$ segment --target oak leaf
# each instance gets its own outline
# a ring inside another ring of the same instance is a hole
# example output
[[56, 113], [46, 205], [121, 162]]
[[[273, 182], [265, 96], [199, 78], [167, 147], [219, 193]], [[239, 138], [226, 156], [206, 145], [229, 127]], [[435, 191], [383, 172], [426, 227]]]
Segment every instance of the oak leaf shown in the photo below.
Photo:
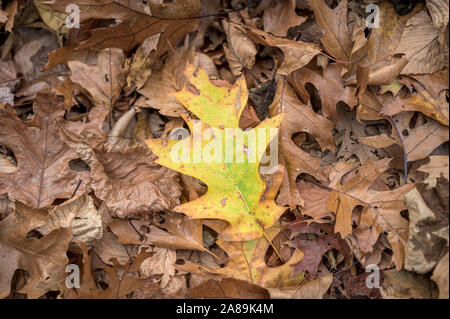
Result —
[[[142, 107], [150, 107], [159, 110], [160, 113], [167, 116], [176, 117], [180, 116], [186, 112], [182, 105], [173, 95], [175, 93], [181, 90], [187, 84], [187, 80], [183, 73], [187, 63], [206, 68], [206, 63], [202, 59], [200, 53], [196, 52], [193, 46], [184, 46], [179, 48], [168, 57], [161, 69], [154, 69], [148, 80], [143, 87], [137, 91], [147, 99], [137, 101], [136, 105]], [[214, 65], [207, 72], [210, 77], [217, 77], [217, 70]]]
[[435, 187], [437, 182], [439, 178], [444, 178], [449, 181], [449, 156], [443, 155], [432, 155], [429, 157], [430, 161], [427, 164], [423, 165], [419, 168], [417, 170], [428, 174], [427, 178], [422, 183], [428, 184], [428, 188]]
[[[188, 6], [185, 0], [178, 0], [174, 1], [169, 5], [157, 2], [151, 2], [148, 4], [140, 2], [100, 0], [87, 0], [82, 3], [78, 4], [81, 12], [80, 21], [82, 23], [91, 19], [117, 19], [120, 23], [110, 27], [90, 30], [90, 37], [77, 45], [76, 50], [91, 48], [99, 51], [106, 48], [119, 48], [127, 52], [133, 49], [137, 44], [141, 43], [148, 38], [162, 32], [156, 49], [158, 57], [170, 50], [170, 46], [175, 47], [178, 41], [187, 34], [196, 30], [198, 23], [198, 19], [189, 19], [194, 16], [200, 11], [200, 0], [189, 1]], [[72, 4], [71, 0], [65, 0], [61, 1], [53, 1], [48, 3], [55, 11], [64, 13], [68, 5]]]
[[[413, 188], [414, 184], [407, 184], [394, 190], [378, 191], [371, 189], [372, 185], [380, 175], [389, 168], [389, 163], [391, 159], [387, 158], [374, 162], [368, 160], [360, 167], [355, 163], [348, 163], [340, 162], [336, 164], [333, 170], [330, 174], [330, 183], [329, 187], [332, 191], [326, 207], [336, 213], [335, 233], [340, 233], [343, 239], [353, 233], [352, 224], [352, 212], [356, 206], [362, 206], [363, 210], [361, 216], [361, 220], [356, 231], [356, 237], [361, 236], [367, 240], [361, 248], [364, 251], [371, 251], [381, 233], [388, 232], [388, 239], [392, 246], [394, 253], [394, 260], [398, 269], [402, 267], [404, 256], [404, 247], [407, 241], [408, 229], [408, 221], [401, 216], [401, 211], [406, 209], [403, 199], [403, 195]], [[356, 174], [343, 184], [341, 184], [341, 178], [347, 173], [355, 169]], [[365, 233], [369, 234], [370, 236], [363, 237]]]
[[[265, 228], [272, 226], [285, 209], [276, 205], [274, 201], [275, 194], [264, 194], [266, 187], [259, 174], [259, 164], [262, 155], [273, 136], [269, 138], [269, 129], [277, 127], [281, 121], [283, 114], [264, 121], [256, 128], [247, 132], [258, 134], [268, 131], [263, 140], [264, 145], [260, 145], [258, 150], [251, 150], [246, 153], [244, 148], [238, 146], [234, 149], [233, 145], [227, 145], [224, 153], [225, 129], [235, 129], [235, 134], [240, 135], [239, 120], [247, 101], [248, 92], [243, 78], [239, 78], [232, 88], [218, 87], [211, 83], [205, 71], [201, 69], [194, 75], [195, 68], [188, 64], [185, 74], [191, 84], [198, 90], [199, 94], [192, 93], [185, 88], [174, 95], [184, 106], [202, 121], [201, 125], [205, 128], [209, 127], [216, 129], [211, 136], [202, 139], [199, 151], [194, 148], [193, 135], [181, 141], [168, 141], [166, 146], [161, 139], [146, 140], [147, 145], [158, 158], [156, 162], [169, 168], [200, 179], [208, 185], [208, 190], [206, 194], [195, 200], [176, 207], [175, 211], [180, 212], [197, 219], [204, 218], [223, 219], [229, 222], [230, 226], [221, 235], [230, 240], [250, 240], [262, 236]], [[211, 138], [217, 150], [216, 154], [221, 158], [215, 158], [211, 163], [203, 161], [199, 158], [196, 163], [195, 156], [201, 156], [202, 150]], [[172, 147], [176, 144], [187, 149], [193, 158], [186, 158], [183, 163], [181, 156], [177, 154], [179, 158], [178, 162], [172, 159]], [[225, 163], [224, 154], [234, 155], [231, 163]], [[249, 161], [248, 156], [252, 152], [256, 162]], [[238, 163], [238, 156], [243, 156], [244, 163]], [[192, 131], [193, 121], [189, 119], [188, 124]]]
[[[339, 234], [333, 234], [333, 225], [326, 223], [318, 223], [298, 217], [296, 220], [287, 224], [286, 228], [292, 232], [293, 239], [289, 242], [289, 245], [298, 249], [304, 253], [304, 256], [301, 261], [294, 266], [294, 270], [298, 273], [306, 271], [311, 275], [316, 275], [323, 256], [327, 252], [332, 249], [335, 249], [343, 255], [348, 265], [352, 263], [352, 254], [350, 248], [345, 240], [341, 238]], [[307, 234], [313, 234], [317, 236], [314, 240], [306, 238]]]
[[408, 20], [401, 38], [400, 43], [396, 51], [399, 53], [404, 53], [409, 62], [401, 73], [404, 74], [416, 74], [433, 73], [446, 67], [448, 58], [448, 45], [444, 45], [439, 39], [441, 32], [435, 28], [430, 17], [426, 11], [422, 10], [414, 16]]
[[295, 11], [296, 4], [296, 0], [283, 0], [275, 2], [275, 5], [265, 10], [263, 16], [264, 31], [269, 32], [277, 36], [286, 36], [289, 28], [293, 27], [298, 26], [305, 22], [307, 19], [306, 17], [298, 16]]
[[[448, 243], [449, 236], [448, 215], [445, 204], [437, 200], [441, 195], [439, 191], [429, 190], [424, 190], [424, 185], [419, 184], [418, 188], [414, 188], [405, 195], [405, 201], [408, 208], [410, 225], [409, 226], [409, 238], [406, 246], [405, 269], [420, 274], [425, 274], [432, 270], [438, 263], [442, 252]], [[431, 194], [425, 197], [429, 200], [426, 200], [422, 197], [420, 189]], [[449, 185], [447, 183], [444, 187]]]
[[[148, 223], [142, 221], [114, 219], [107, 225], [111, 230], [119, 239], [123, 244], [135, 244], [154, 245], [162, 248], [179, 249], [207, 251], [203, 243], [203, 224], [201, 220], [189, 219], [187, 217], [175, 216], [168, 216], [166, 221], [161, 226], [162, 229]], [[135, 230], [137, 229], [141, 235]]]
[[33, 237], [28, 239], [27, 234], [32, 230], [47, 223], [47, 211], [35, 209], [26, 206], [19, 202], [15, 202], [16, 210], [10, 215], [0, 222], [0, 259], [2, 262], [0, 265], [0, 299], [8, 296], [11, 286], [11, 281], [14, 274], [17, 269], [22, 269], [28, 272], [29, 276], [25, 285], [19, 292], [27, 294], [29, 298], [38, 298], [50, 290], [57, 290], [58, 284], [65, 281], [66, 275], [65, 268], [68, 261], [66, 254], [72, 235], [70, 227], [55, 230], [40, 239]]
[[350, 61], [352, 52], [353, 44], [347, 25], [347, 0], [342, 0], [335, 9], [331, 9], [324, 0], [312, 0], [310, 3], [320, 27], [325, 31], [321, 41], [327, 51], [335, 58], [342, 61]]
[[344, 102], [351, 108], [357, 105], [358, 101], [355, 95], [357, 89], [347, 86], [345, 86], [341, 78], [342, 66], [337, 64], [327, 65], [327, 69], [323, 72], [317, 68], [312, 68], [306, 67], [292, 73], [288, 78], [289, 82], [298, 93], [302, 101], [307, 105], [311, 98], [305, 87], [307, 83], [313, 84], [316, 88], [318, 90], [322, 106], [322, 115], [326, 118], [331, 119], [336, 122], [338, 121], [338, 117], [336, 109], [336, 105], [340, 101]]
[[[236, 76], [239, 76], [242, 72], [243, 69], [252, 69], [255, 64], [256, 55], [258, 51], [255, 44], [247, 37], [245, 33], [240, 30], [236, 28], [232, 22], [228, 22], [225, 20], [222, 21], [223, 28], [227, 36], [227, 40], [228, 44], [223, 46], [226, 58], [230, 67], [231, 72]], [[233, 15], [231, 20], [237, 20], [233, 19]]]
[[72, 160], [78, 159], [78, 155], [74, 152], [61, 140], [56, 122], [64, 117], [64, 109], [62, 101], [53, 94], [38, 94], [33, 104], [34, 112], [33, 118], [28, 121], [22, 121], [17, 115], [15, 110], [7, 105], [0, 113], [0, 120], [2, 124], [0, 128], [0, 140], [12, 150], [17, 160], [17, 169], [9, 173], [0, 173], [0, 183], [3, 191], [8, 193], [10, 198], [37, 208], [42, 208], [51, 205], [56, 198], [69, 198], [77, 187], [78, 181], [82, 180], [78, 191], [82, 194], [90, 180], [87, 172], [72, 170], [69, 164]]
[[73, 82], [77, 83], [87, 90], [91, 95], [96, 106], [101, 106], [110, 109], [113, 107], [121, 92], [121, 88], [119, 80], [125, 60], [125, 55], [121, 49], [113, 48], [108, 48], [99, 52], [97, 65], [91, 66], [79, 61], [69, 61], [68, 65], [71, 71], [71, 75], [70, 77]]
[[143, 261], [153, 255], [153, 253], [147, 252], [144, 248], [134, 259], [130, 259], [127, 264], [121, 265], [114, 257], [111, 261], [114, 267], [105, 267], [104, 269], [109, 278], [109, 286], [105, 289], [99, 288], [94, 280], [91, 269], [91, 260], [86, 245], [82, 242], [77, 242], [82, 249], [83, 253], [83, 268], [80, 288], [75, 289], [67, 287], [64, 282], [60, 286], [62, 297], [68, 299], [125, 299], [127, 295], [143, 287], [148, 283], [148, 279], [142, 278], [132, 274], [138, 271]]
[[51, 231], [71, 227], [73, 236], [73, 240], [78, 240], [88, 244], [90, 244], [96, 240], [101, 239], [103, 234], [102, 221], [100, 213], [97, 210], [94, 204], [92, 197], [84, 193], [82, 196], [67, 201], [60, 205], [51, 207], [48, 214], [46, 224], [38, 228], [37, 230], [44, 235], [50, 233]]
[[281, 64], [277, 70], [278, 73], [282, 75], [288, 75], [295, 70], [302, 68], [310, 62], [315, 56], [321, 52], [319, 46], [313, 43], [308, 43], [300, 41], [295, 41], [288, 39], [273, 36], [255, 27], [249, 26], [247, 25], [233, 24], [239, 29], [246, 33], [254, 42], [267, 46], [277, 47], [282, 51], [284, 56]]
[[296, 205], [303, 205], [303, 199], [300, 195], [296, 186], [296, 179], [300, 174], [305, 173], [312, 175], [321, 181], [327, 182], [327, 178], [322, 171], [320, 165], [321, 160], [312, 156], [295, 145], [292, 139], [293, 134], [300, 132], [309, 133], [316, 139], [323, 150], [327, 149], [334, 151], [334, 142], [332, 134], [332, 130], [334, 126], [333, 122], [314, 112], [311, 106], [303, 104], [297, 97], [294, 91], [290, 85], [284, 78], [280, 78], [277, 82], [277, 88], [274, 100], [272, 104], [269, 108], [271, 117], [281, 113], [286, 113], [281, 125], [280, 142], [280, 154], [281, 160], [286, 169], [285, 177], [280, 188], [280, 192], [277, 202], [281, 205], [289, 205], [291, 209], [296, 207]]
[[[449, 125], [449, 108], [448, 103], [446, 100], [446, 95], [447, 93], [444, 89], [435, 93], [433, 89], [429, 90], [417, 81], [411, 80], [409, 84], [415, 91], [410, 96], [403, 99], [397, 99], [393, 102], [384, 106], [382, 110], [382, 114], [391, 116], [400, 112], [407, 111], [417, 111], [421, 112], [427, 116], [432, 118], [447, 126]], [[426, 79], [422, 75], [422, 81], [427, 81], [433, 83], [438, 82], [431, 79]], [[439, 77], [439, 74], [435, 74], [434, 77]], [[430, 78], [434, 75], [429, 75]]]

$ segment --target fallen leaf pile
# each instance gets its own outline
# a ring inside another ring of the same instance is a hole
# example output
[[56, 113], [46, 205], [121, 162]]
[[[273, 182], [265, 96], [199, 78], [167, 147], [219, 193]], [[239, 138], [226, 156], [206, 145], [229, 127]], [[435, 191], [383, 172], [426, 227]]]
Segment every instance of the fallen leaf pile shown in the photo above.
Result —
[[[0, 298], [70, 299], [75, 298], [294, 298], [448, 298], [449, 210], [449, 136], [448, 1], [306, 0], [175, 0], [171, 1], [73, 0], [0, 0]], [[237, 143], [222, 143], [231, 129]], [[368, 5], [375, 5], [379, 15], [373, 20]], [[196, 128], [203, 130], [202, 140], [197, 141]], [[251, 135], [261, 142], [257, 147], [250, 142]]]

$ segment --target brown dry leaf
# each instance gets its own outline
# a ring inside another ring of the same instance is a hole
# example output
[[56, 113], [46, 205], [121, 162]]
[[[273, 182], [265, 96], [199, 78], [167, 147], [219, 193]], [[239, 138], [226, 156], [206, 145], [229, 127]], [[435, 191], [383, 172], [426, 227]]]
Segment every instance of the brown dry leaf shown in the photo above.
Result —
[[[196, 53], [193, 46], [184, 45], [171, 54], [169, 56], [160, 70], [153, 70], [147, 82], [138, 92], [143, 95], [146, 99], [139, 99], [136, 103], [137, 106], [144, 107], [150, 107], [159, 110], [160, 113], [167, 116], [178, 117], [187, 112], [182, 105], [173, 95], [175, 93], [183, 89], [188, 82], [184, 74], [187, 63], [192, 64], [196, 67], [205, 67], [206, 63], [200, 54]], [[210, 77], [217, 77], [217, 69], [214, 67], [205, 69]]]
[[11, 286], [11, 280], [14, 274], [17, 269], [22, 269], [28, 272], [29, 276], [27, 279], [26, 285], [19, 290], [20, 293], [27, 294], [29, 298], [38, 298], [50, 290], [57, 290], [58, 284], [64, 281], [66, 277], [65, 267], [68, 262], [66, 254], [72, 235], [70, 228], [64, 228], [53, 231], [40, 239], [33, 237], [29, 238], [27, 235], [30, 231], [45, 224], [47, 220], [47, 211], [41, 210], [33, 209], [24, 205], [19, 202], [15, 202], [16, 210], [10, 215], [0, 222], [0, 260], [2, 260], [0, 267], [0, 298], [8, 297]]
[[327, 52], [337, 59], [345, 62], [350, 61], [353, 47], [353, 44], [350, 33], [347, 26], [347, 0], [342, 0], [335, 9], [331, 9], [324, 0], [312, 0], [310, 4], [315, 14], [317, 20], [324, 32], [324, 36], [320, 39]]
[[[427, 87], [433, 87], [430, 91], [420, 83], [411, 79], [410, 86], [414, 89], [415, 93], [404, 99], [396, 99], [391, 103], [384, 106], [382, 110], [382, 114], [390, 116], [406, 111], [417, 111], [421, 112], [427, 116], [432, 118], [447, 126], [449, 125], [449, 105], [446, 99], [447, 92], [445, 90], [437, 91], [435, 86], [430, 86], [436, 84], [440, 87], [445, 87], [444, 84], [437, 83], [441, 78], [439, 72], [433, 75], [421, 76], [421, 80], [425, 83], [427, 83]], [[448, 83], [448, 76], [447, 79], [446, 83]], [[438, 78], [439, 80], [435, 79], [432, 78]]]
[[93, 250], [100, 258], [105, 264], [112, 265], [112, 259], [116, 259], [120, 264], [125, 264], [129, 261], [130, 255], [127, 249], [118, 239], [113, 233], [107, 231], [103, 233], [103, 237], [93, 245]]
[[323, 150], [327, 149], [334, 151], [334, 142], [332, 134], [332, 130], [334, 126], [331, 121], [315, 113], [311, 107], [300, 102], [290, 85], [284, 78], [280, 78], [277, 82], [277, 88], [274, 100], [269, 108], [271, 117], [281, 113], [286, 113], [281, 125], [280, 142], [280, 154], [282, 162], [286, 169], [277, 202], [281, 205], [289, 205], [292, 209], [299, 205], [303, 205], [303, 200], [296, 186], [296, 179], [299, 174], [306, 173], [312, 175], [322, 182], [327, 180], [321, 169], [320, 164], [321, 160], [310, 155], [295, 145], [292, 139], [293, 134], [300, 132], [305, 132], [312, 135], [316, 139]]
[[340, 134], [342, 134], [342, 140], [337, 157], [346, 160], [356, 157], [362, 163], [368, 160], [376, 161], [391, 154], [382, 149], [396, 143], [395, 140], [384, 135], [367, 136], [368, 129], [367, 124], [357, 121], [355, 111], [344, 107], [340, 107], [337, 109], [339, 120], [336, 127]]
[[5, 11], [1, 10], [0, 11], [0, 23], [4, 24], [5, 23], [9, 20], [9, 16], [8, 15]]
[[313, 84], [319, 93], [322, 109], [322, 115], [326, 118], [331, 119], [336, 122], [338, 121], [336, 106], [339, 101], [343, 101], [351, 108], [357, 105], [357, 99], [355, 95], [357, 89], [347, 86], [345, 86], [341, 79], [342, 65], [336, 64], [331, 64], [327, 66], [326, 71], [322, 72], [319, 68], [313, 68], [307, 67], [296, 71], [289, 76], [289, 81], [305, 104], [308, 104], [311, 98], [305, 87], [307, 83]]
[[189, 289], [189, 298], [222, 298], [230, 299], [228, 298], [241, 299], [269, 299], [269, 293], [264, 289], [256, 285], [253, 285], [245, 281], [233, 279], [234, 278], [224, 278], [219, 281], [213, 280], [211, 279], [199, 285]]
[[10, 157], [0, 153], [0, 173], [13, 173], [17, 168], [16, 164], [13, 158]]
[[10, 198], [37, 208], [50, 206], [56, 198], [69, 198], [77, 187], [78, 181], [82, 180], [78, 190], [80, 194], [84, 192], [90, 179], [86, 171], [75, 171], [69, 166], [69, 162], [78, 158], [77, 154], [70, 149], [60, 138], [56, 122], [64, 116], [64, 109], [62, 101], [53, 94], [39, 94], [33, 103], [34, 113], [33, 118], [28, 121], [23, 121], [17, 117], [15, 110], [7, 105], [0, 113], [0, 120], [2, 124], [0, 128], [0, 141], [11, 149], [17, 160], [17, 169], [9, 173], [0, 173], [0, 183], [3, 191], [8, 193]]
[[296, 0], [281, 0], [275, 2], [275, 5], [265, 10], [263, 15], [263, 19], [264, 31], [282, 37], [287, 35], [289, 28], [293, 27], [298, 26], [305, 22], [308, 19], [306, 17], [298, 16], [295, 11], [296, 4]]
[[91, 268], [91, 260], [87, 248], [83, 242], [77, 242], [82, 249], [84, 258], [83, 263], [83, 269], [80, 288], [67, 288], [65, 284], [61, 284], [60, 287], [62, 293], [62, 297], [68, 299], [124, 299], [129, 294], [148, 284], [148, 279], [142, 278], [135, 275], [144, 260], [153, 254], [143, 250], [133, 259], [129, 259], [127, 263], [122, 266], [116, 259], [112, 259], [113, 267], [105, 267], [104, 270], [108, 275], [109, 279], [109, 284], [108, 288], [104, 289], [98, 287], [92, 275]]
[[[230, 69], [234, 76], [238, 76], [241, 75], [243, 69], [247, 70], [253, 68], [255, 64], [255, 57], [258, 52], [256, 46], [243, 32], [236, 28], [234, 24], [225, 20], [222, 20], [222, 25], [227, 37], [228, 46], [224, 45], [223, 47]], [[232, 21], [240, 21], [234, 14], [230, 14]]]
[[429, 119], [428, 122], [420, 126], [410, 130], [406, 138], [403, 137], [403, 142], [408, 162], [414, 161], [425, 158], [431, 154], [437, 147], [449, 140], [449, 129], [446, 127], [433, 120]]
[[[98, 51], [107, 48], [119, 48], [127, 52], [133, 49], [137, 44], [141, 43], [146, 39], [163, 31], [156, 49], [158, 57], [176, 46], [177, 42], [187, 34], [196, 31], [198, 24], [198, 19], [187, 19], [193, 17], [199, 12], [201, 5], [199, 0], [189, 1], [188, 5], [185, 0], [177, 0], [173, 1], [168, 5], [158, 2], [152, 1], [148, 3], [123, 1], [98, 0], [87, 0], [82, 3], [78, 4], [81, 12], [80, 21], [82, 23], [91, 19], [116, 19], [121, 22], [116, 25], [106, 28], [99, 28], [90, 30], [90, 37], [86, 40], [78, 44], [77, 50], [92, 48]], [[64, 13], [68, 5], [72, 4], [71, 0], [62, 0], [49, 3], [53, 10]]]
[[297, 184], [297, 188], [303, 201], [303, 205], [300, 209], [303, 215], [306, 215], [318, 220], [323, 218], [328, 217], [334, 220], [335, 216], [331, 211], [327, 209], [326, 204], [327, 203], [330, 191], [314, 184], [301, 180]]
[[[421, 274], [425, 274], [432, 270], [437, 264], [441, 255], [440, 252], [447, 248], [449, 235], [448, 216], [448, 211], [436, 200], [428, 205], [417, 188], [414, 188], [405, 195], [405, 201], [408, 208], [409, 215], [409, 237], [405, 253], [405, 269], [411, 271]], [[434, 195], [427, 197], [434, 199], [438, 197]]]
[[316, 55], [320, 53], [320, 49], [316, 44], [297, 41], [276, 37], [262, 31], [255, 27], [238, 24], [232, 24], [245, 33], [255, 42], [267, 46], [271, 46], [279, 48], [283, 53], [284, 57], [282, 62], [277, 71], [279, 75], [288, 75], [294, 71], [303, 67], [309, 63]]
[[160, 33], [159, 33], [144, 40], [142, 44], [138, 48], [135, 54], [132, 58], [127, 59], [124, 68], [124, 73], [126, 73], [126, 91], [132, 91], [135, 89], [140, 89], [147, 82], [148, 78], [151, 74], [152, 55], [155, 53], [158, 42], [159, 41]]
[[144, 276], [149, 277], [156, 275], [162, 275], [160, 283], [160, 288], [166, 288], [171, 278], [175, 276], [176, 270], [175, 266], [176, 256], [176, 251], [171, 249], [155, 247], [153, 251], [153, 256], [150, 257], [144, 260], [141, 265], [140, 268]]
[[[307, 219], [297, 217], [295, 221], [287, 224], [286, 228], [292, 232], [291, 236], [292, 240], [288, 242], [289, 246], [301, 250], [304, 254], [302, 260], [294, 266], [294, 270], [298, 273], [305, 271], [314, 276], [316, 275], [323, 257], [329, 250], [334, 249], [341, 253], [346, 261], [347, 265], [351, 264], [353, 259], [351, 251], [346, 241], [337, 234], [333, 234], [333, 225], [325, 222], [321, 223], [317, 223]], [[312, 240], [306, 236], [307, 234], [312, 234], [316, 235], [316, 239]]]
[[447, 252], [446, 254], [441, 260], [434, 270], [431, 278], [437, 285], [439, 289], [439, 299], [448, 299], [449, 297], [449, 253]]
[[137, 220], [127, 220], [115, 219], [107, 225], [115, 235], [117, 235], [120, 241], [125, 244], [135, 244], [154, 245], [161, 248], [193, 250], [207, 251], [203, 244], [202, 229], [203, 224], [201, 220], [193, 220], [177, 215], [175, 216], [168, 216], [168, 218], [161, 226], [164, 230], [143, 221]]
[[117, 100], [121, 92], [120, 79], [125, 59], [125, 55], [121, 49], [113, 48], [108, 48], [99, 52], [97, 65], [91, 66], [79, 61], [69, 61], [68, 65], [71, 71], [71, 80], [84, 88], [91, 94], [95, 106], [101, 106], [107, 108], [108, 110], [112, 108]]
[[445, 178], [448, 182], [449, 178], [449, 155], [430, 155], [430, 160], [427, 164], [423, 165], [416, 170], [423, 172], [428, 173], [427, 178], [422, 183], [428, 184], [428, 188], [435, 187], [438, 179], [441, 178]]
[[394, 269], [383, 271], [384, 280], [380, 288], [380, 293], [384, 299], [408, 299], [412, 298], [417, 299], [429, 299], [437, 297], [437, 289], [433, 285], [432, 281], [426, 277], [414, 274], [405, 270], [397, 271]]
[[[16, 17], [18, 9], [18, 1], [16, 0], [12, 0], [14, 1], [9, 1], [6, 6], [5, 10], [8, 16], [8, 20], [5, 25], [5, 31], [10, 32], [12, 32], [12, 30], [14, 26], [15, 17]], [[2, 10], [0, 10], [0, 16], [2, 15]], [[1, 17], [0, 18], [0, 20], [2, 20]]]
[[[360, 243], [362, 250], [368, 252], [372, 250], [381, 232], [387, 232], [389, 241], [392, 246], [397, 269], [401, 269], [404, 257], [404, 247], [406, 243], [408, 234], [408, 222], [399, 214], [406, 208], [403, 201], [403, 195], [413, 188], [414, 184], [408, 184], [393, 190], [379, 191], [371, 189], [372, 185], [381, 174], [388, 169], [391, 159], [386, 158], [376, 162], [367, 161], [360, 167], [356, 164], [341, 162], [337, 163], [330, 174], [330, 188], [334, 189], [327, 204], [328, 209], [336, 213], [335, 233], [340, 233], [344, 238], [353, 233], [352, 224], [352, 212], [356, 206], [363, 206], [363, 212], [355, 236], [366, 240]], [[341, 180], [344, 175], [356, 168], [355, 175], [342, 185]]]
[[130, 147], [122, 147], [106, 143], [94, 148], [82, 141], [73, 140], [71, 136], [62, 131], [64, 140], [90, 167], [91, 185], [97, 197], [105, 201], [105, 204], [112, 214], [121, 218], [131, 217], [146, 212], [162, 211], [177, 206], [181, 195], [181, 188], [178, 181], [178, 173], [158, 165], [154, 162], [155, 156], [148, 148], [140, 144]]
[[299, 287], [268, 288], [268, 290], [272, 299], [322, 299], [324, 295], [328, 290], [332, 284], [333, 276], [334, 275], [330, 274], [320, 278], [308, 281]]
[[433, 73], [442, 69], [448, 65], [448, 46], [444, 46], [439, 40], [441, 32], [435, 28], [430, 17], [426, 11], [422, 10], [413, 17], [409, 19], [405, 26], [399, 45], [396, 50], [397, 53], [405, 53], [408, 63], [401, 73], [404, 74], [416, 74]]
[[[365, 59], [361, 61], [361, 65], [368, 69], [368, 85], [390, 84], [402, 70], [407, 63], [407, 59], [403, 57], [394, 56], [406, 23], [408, 19], [418, 12], [420, 5], [419, 3], [412, 12], [401, 16], [395, 11], [393, 4], [387, 1], [378, 2], [380, 28], [372, 28], [367, 44], [368, 51], [368, 55]], [[345, 80], [345, 84], [356, 84], [356, 77], [354, 73]]]

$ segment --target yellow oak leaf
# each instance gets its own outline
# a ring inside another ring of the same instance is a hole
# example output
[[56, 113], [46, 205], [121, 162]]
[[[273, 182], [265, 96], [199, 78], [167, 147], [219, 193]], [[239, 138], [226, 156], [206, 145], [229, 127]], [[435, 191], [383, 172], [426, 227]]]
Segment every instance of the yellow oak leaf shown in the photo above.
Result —
[[[248, 91], [243, 77], [239, 78], [231, 88], [217, 86], [211, 83], [205, 71], [201, 68], [195, 76], [195, 66], [187, 65], [185, 75], [195, 90], [185, 88], [174, 95], [188, 110], [198, 117], [201, 121], [185, 118], [191, 132], [188, 138], [181, 140], [150, 139], [146, 141], [147, 145], [158, 158], [156, 162], [161, 165], [201, 180], [208, 186], [208, 191], [204, 196], [176, 207], [175, 211], [183, 213], [194, 219], [224, 219], [230, 224], [221, 235], [225, 240], [242, 241], [252, 240], [264, 236], [264, 229], [272, 226], [285, 209], [274, 202], [276, 191], [266, 191], [266, 185], [259, 175], [259, 165], [268, 145], [273, 141], [277, 141], [277, 131], [284, 114], [267, 119], [251, 130], [243, 131], [239, 128], [239, 120], [248, 98]], [[271, 155], [277, 155], [275, 150]]]

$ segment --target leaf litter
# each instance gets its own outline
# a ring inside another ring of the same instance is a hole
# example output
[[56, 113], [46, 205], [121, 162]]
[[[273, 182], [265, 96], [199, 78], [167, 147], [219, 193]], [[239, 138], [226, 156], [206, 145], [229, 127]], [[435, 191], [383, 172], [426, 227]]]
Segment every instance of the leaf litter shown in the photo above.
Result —
[[[448, 298], [448, 166], [449, 160], [448, 1], [309, 0], [164, 1], [34, 1], [0, 1], [0, 298], [281, 298], [285, 299], [404, 298]], [[80, 270], [78, 289], [66, 284], [68, 264]], [[369, 27], [367, 5], [378, 6], [378, 27]], [[79, 28], [67, 22], [74, 17], [65, 10], [69, 4], [80, 8]], [[223, 144], [230, 128], [241, 143]], [[197, 144], [196, 128], [210, 133]], [[273, 169], [267, 170], [267, 156], [277, 158]], [[202, 163], [212, 149], [222, 155]], [[256, 148], [249, 140], [252, 135], [262, 141]], [[372, 286], [374, 268], [380, 281]]]

